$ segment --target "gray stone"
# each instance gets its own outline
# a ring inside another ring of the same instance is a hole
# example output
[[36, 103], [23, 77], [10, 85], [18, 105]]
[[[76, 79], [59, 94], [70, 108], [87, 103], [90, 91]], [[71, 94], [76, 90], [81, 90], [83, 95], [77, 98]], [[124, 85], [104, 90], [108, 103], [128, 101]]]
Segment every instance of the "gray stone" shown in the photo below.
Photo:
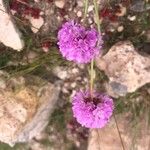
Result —
[[143, 56], [136, 52], [135, 48], [134, 47], [131, 42], [127, 41], [123, 41], [125, 42], [119, 42], [114, 45], [108, 52], [107, 54], [96, 60], [96, 63], [99, 69], [104, 70], [105, 74], [107, 75], [109, 79], [109, 83], [106, 84], [106, 88], [108, 93], [112, 96], [116, 97], [120, 96], [124, 96], [128, 93], [133, 92], [144, 85], [150, 82], [150, 56], [148, 55], [143, 55]]
[[133, 0], [133, 1], [130, 7], [131, 10], [137, 12], [142, 12], [146, 10], [149, 10], [150, 9], [150, 5], [149, 4], [145, 4], [145, 1], [141, 0]]

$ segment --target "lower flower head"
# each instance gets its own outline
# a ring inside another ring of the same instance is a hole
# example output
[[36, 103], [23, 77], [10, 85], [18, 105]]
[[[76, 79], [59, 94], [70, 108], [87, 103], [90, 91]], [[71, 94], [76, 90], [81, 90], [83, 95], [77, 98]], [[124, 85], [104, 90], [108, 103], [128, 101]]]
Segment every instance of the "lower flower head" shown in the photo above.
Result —
[[[101, 48], [102, 42], [102, 38], [95, 29], [86, 30], [85, 27], [81, 26], [81, 25], [74, 22], [75, 21], [69, 21], [71, 22], [66, 22], [59, 31], [58, 34], [58, 42], [59, 48], [61, 53], [67, 60], [76, 62], [77, 63], [86, 63], [90, 62], [93, 58], [99, 54]], [[99, 43], [99, 46], [97, 46], [97, 43]]]
[[93, 98], [91, 98], [90, 93], [89, 91], [79, 91], [81, 92], [77, 92], [73, 98], [72, 106], [73, 114], [74, 116], [81, 125], [86, 127], [89, 128], [101, 128], [105, 126], [109, 120], [112, 115], [114, 107], [113, 102], [113, 100], [108, 96], [107, 95], [95, 92], [93, 94]]

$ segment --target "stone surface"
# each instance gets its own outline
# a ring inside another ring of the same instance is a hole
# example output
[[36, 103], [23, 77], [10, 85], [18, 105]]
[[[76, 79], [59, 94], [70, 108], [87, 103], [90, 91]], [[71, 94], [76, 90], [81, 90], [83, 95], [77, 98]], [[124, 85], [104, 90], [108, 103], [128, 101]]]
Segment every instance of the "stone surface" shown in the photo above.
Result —
[[108, 125], [101, 129], [92, 129], [90, 132], [88, 148], [88, 150], [123, 150], [120, 137], [119, 138], [119, 133], [120, 131], [121, 135], [121, 136], [125, 150], [129, 150], [133, 149], [140, 150], [148, 150], [150, 134], [150, 130], [147, 129], [146, 121], [144, 120], [140, 120], [140, 122], [132, 127], [133, 125], [131, 122], [129, 115], [122, 114], [117, 116], [116, 115], [119, 131], [118, 132], [114, 118], [113, 117], [111, 121]]
[[150, 56], [148, 55], [145, 56], [140, 54], [136, 52], [134, 47], [131, 42], [127, 41], [123, 41], [125, 42], [120, 42], [115, 44], [109, 51], [107, 54], [102, 57], [97, 59], [96, 62], [99, 69], [104, 70], [105, 74], [109, 77], [109, 82], [106, 86], [107, 90], [110, 95], [115, 97], [120, 96], [125, 96], [127, 93], [132, 92], [144, 85], [150, 82]]
[[21, 34], [17, 28], [16, 27], [11, 17], [7, 12], [7, 10], [4, 5], [3, 0], [0, 0], [0, 42], [1, 42], [5, 45], [19, 51], [24, 48], [24, 43], [22, 39], [21, 38]]
[[36, 77], [34, 76], [29, 76], [25, 78], [22, 77], [14, 78], [6, 82], [7, 88], [4, 89], [0, 88], [0, 123], [1, 121], [0, 128], [0, 141], [1, 141], [10, 145], [11, 146], [18, 142], [27, 142], [44, 130], [44, 129], [47, 125], [49, 121], [50, 114], [51, 114], [53, 110], [59, 94], [59, 87]]

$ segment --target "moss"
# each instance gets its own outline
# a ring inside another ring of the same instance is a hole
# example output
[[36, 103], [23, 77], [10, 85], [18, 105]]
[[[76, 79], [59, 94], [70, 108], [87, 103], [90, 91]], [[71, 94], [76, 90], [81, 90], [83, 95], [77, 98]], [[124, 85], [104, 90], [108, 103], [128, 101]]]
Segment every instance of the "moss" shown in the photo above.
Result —
[[7, 144], [3, 143], [0, 143], [0, 150], [29, 150], [28, 146], [25, 144], [17, 144], [13, 147], [11, 147]]

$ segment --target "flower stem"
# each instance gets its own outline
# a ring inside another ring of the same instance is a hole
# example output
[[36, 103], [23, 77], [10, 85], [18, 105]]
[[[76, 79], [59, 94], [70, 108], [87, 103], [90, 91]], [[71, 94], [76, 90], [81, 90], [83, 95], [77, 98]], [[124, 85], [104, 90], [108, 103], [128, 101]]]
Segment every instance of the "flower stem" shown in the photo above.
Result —
[[[90, 90], [91, 98], [93, 98], [93, 93], [94, 81], [95, 77], [94, 64], [94, 60], [93, 58], [91, 62], [90, 73]], [[97, 1], [95, 0], [93, 0], [94, 4], [96, 18], [96, 22], [98, 30], [99, 34], [100, 32], [100, 23], [98, 11]], [[97, 44], [99, 44], [98, 42]]]
[[113, 114], [116, 126], [119, 136], [121, 142], [122, 148], [124, 150], [125, 150], [125, 148], [122, 137], [121, 136], [121, 135], [117, 121], [115, 114], [114, 115]]
[[100, 22], [98, 10], [97, 0], [93, 0], [94, 4], [95, 12], [96, 18], [96, 22], [99, 34], [100, 32]]
[[85, 22], [86, 17], [88, 8], [88, 0], [84, 0], [84, 14], [83, 21]]
[[95, 78], [94, 71], [94, 59], [92, 59], [90, 69], [90, 95], [92, 99], [93, 97], [93, 93], [94, 79]]

